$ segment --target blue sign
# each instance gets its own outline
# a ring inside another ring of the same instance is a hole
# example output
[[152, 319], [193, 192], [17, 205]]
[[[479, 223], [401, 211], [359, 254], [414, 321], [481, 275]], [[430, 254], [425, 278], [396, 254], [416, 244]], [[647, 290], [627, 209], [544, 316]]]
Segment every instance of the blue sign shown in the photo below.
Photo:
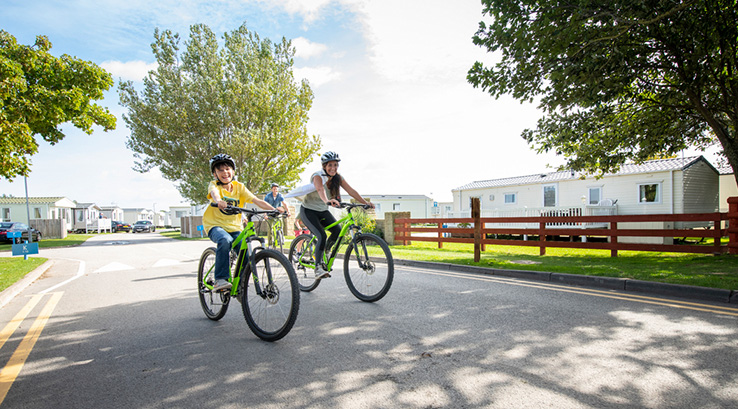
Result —
[[204, 231], [204, 225], [198, 225], [197, 227], [197, 231]]
[[22, 237], [22, 232], [20, 231], [8, 231], [7, 233], [7, 237], [10, 238], [17, 238]]
[[12, 255], [15, 256], [22, 255], [26, 256], [30, 254], [39, 254], [39, 247], [37, 242], [32, 243], [28, 243], [12, 244]]

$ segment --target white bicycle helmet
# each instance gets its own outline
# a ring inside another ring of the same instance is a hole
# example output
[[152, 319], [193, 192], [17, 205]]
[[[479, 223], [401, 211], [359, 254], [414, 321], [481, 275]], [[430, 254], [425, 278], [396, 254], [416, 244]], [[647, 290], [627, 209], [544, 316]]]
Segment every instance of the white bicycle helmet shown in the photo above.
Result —
[[332, 151], [328, 151], [321, 155], [321, 162], [324, 166], [327, 162], [333, 161], [340, 162], [340, 159], [338, 154]]
[[236, 169], [235, 163], [230, 155], [224, 154], [217, 154], [210, 159], [210, 163], [211, 173], [215, 171], [216, 166], [222, 163], [228, 164], [231, 168]]

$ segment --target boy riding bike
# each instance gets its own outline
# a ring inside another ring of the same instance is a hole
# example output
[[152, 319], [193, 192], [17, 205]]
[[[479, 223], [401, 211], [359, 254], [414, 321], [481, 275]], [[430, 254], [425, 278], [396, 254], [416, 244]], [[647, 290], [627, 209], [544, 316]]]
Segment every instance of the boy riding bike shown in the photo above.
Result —
[[[217, 154], [210, 159], [210, 168], [215, 180], [209, 183], [207, 197], [212, 203], [217, 204], [217, 208], [212, 206], [207, 207], [203, 216], [203, 224], [210, 240], [217, 244], [215, 267], [215, 278], [214, 291], [227, 290], [233, 286], [228, 280], [229, 276], [229, 257], [233, 241], [239, 234], [243, 227], [241, 214], [237, 212], [231, 213], [226, 211], [228, 204], [242, 208], [246, 203], [253, 203], [265, 210], [276, 210], [271, 205], [255, 196], [241, 183], [235, 180], [235, 162], [228, 154]], [[235, 250], [238, 251], [238, 244]]]

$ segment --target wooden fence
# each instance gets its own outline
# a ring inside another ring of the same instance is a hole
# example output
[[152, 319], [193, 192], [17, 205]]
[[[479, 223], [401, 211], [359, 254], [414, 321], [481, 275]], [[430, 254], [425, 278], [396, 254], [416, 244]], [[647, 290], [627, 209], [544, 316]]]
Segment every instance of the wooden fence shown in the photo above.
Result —
[[[616, 257], [619, 250], [716, 254], [738, 254], [738, 196], [728, 199], [729, 209], [727, 213], [673, 214], [639, 215], [583, 216], [499, 217], [480, 218], [479, 199], [472, 199], [472, 218], [428, 219], [399, 218], [394, 221], [395, 243], [408, 244], [413, 241], [437, 242], [440, 249], [446, 243], [474, 243], [474, 261], [479, 261], [486, 245], [539, 246], [541, 256], [546, 254], [547, 247], [599, 249], [610, 250], [612, 257]], [[713, 244], [707, 245], [631, 243], [619, 242], [618, 237], [649, 237], [666, 238], [683, 237], [711, 239]], [[708, 225], [708, 229], [662, 228], [620, 228], [625, 223], [656, 223], [698, 222]], [[561, 236], [606, 238], [606, 242], [574, 241], [558, 241], [548, 239]], [[538, 228], [485, 228], [486, 224], [537, 224]], [[538, 240], [523, 240], [488, 238], [501, 235], [506, 236], [536, 236]], [[593, 223], [607, 228], [583, 228]], [[447, 226], [468, 224], [472, 227], [449, 227]], [[722, 244], [722, 238], [728, 236], [728, 245]]]

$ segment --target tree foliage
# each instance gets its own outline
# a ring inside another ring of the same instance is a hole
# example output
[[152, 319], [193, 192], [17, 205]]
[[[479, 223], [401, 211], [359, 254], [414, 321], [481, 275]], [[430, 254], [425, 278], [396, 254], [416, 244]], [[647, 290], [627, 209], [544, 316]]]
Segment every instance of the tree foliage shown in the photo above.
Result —
[[538, 101], [544, 114], [534, 129], [524, 130], [523, 137], [540, 152], [553, 151], [565, 157], [569, 168], [596, 173], [612, 171], [628, 160], [639, 162], [655, 156], [675, 154], [688, 147], [704, 148], [719, 143], [728, 162], [734, 170], [738, 170], [738, 53], [738, 13], [735, 0], [627, 0], [607, 2], [591, 0], [571, 1], [545, 0], [483, 0], [485, 14], [494, 19], [489, 23], [481, 22], [472, 42], [492, 52], [501, 52], [501, 60], [490, 68], [477, 61], [467, 74], [469, 82], [496, 97], [508, 93], [522, 101]]
[[0, 175], [10, 180], [21, 175], [27, 176], [30, 171], [30, 157], [38, 152], [38, 143], [33, 135], [37, 135], [53, 145], [66, 137], [58, 127], [67, 122], [89, 134], [93, 132], [93, 125], [102, 126], [105, 131], [115, 129], [116, 119], [108, 110], [91, 102], [103, 98], [103, 93], [114, 84], [111, 75], [96, 65], [65, 54], [57, 58], [50, 54], [52, 44], [46, 36], [37, 36], [34, 46], [19, 45], [15, 37], [0, 29]]
[[180, 53], [179, 36], [168, 30], [155, 32], [152, 48], [159, 66], [145, 78], [141, 96], [137, 93], [132, 82], [120, 82], [120, 103], [129, 109], [124, 119], [131, 130], [127, 145], [136, 155], [135, 171], [145, 172], [158, 165], [165, 178], [175, 182], [181, 195], [195, 203], [204, 203], [207, 183], [212, 179], [208, 163], [209, 158], [218, 153], [227, 153], [235, 159], [238, 179], [254, 192], [265, 191], [272, 182], [287, 186], [294, 185], [308, 158], [320, 148], [319, 137], [308, 135], [306, 128], [313, 95], [306, 81], [296, 84], [292, 72], [294, 49], [286, 38], [277, 44], [248, 30], [245, 25], [224, 35], [222, 48], [213, 32], [206, 25], [195, 25], [190, 28], [189, 40], [185, 42], [185, 50]]

